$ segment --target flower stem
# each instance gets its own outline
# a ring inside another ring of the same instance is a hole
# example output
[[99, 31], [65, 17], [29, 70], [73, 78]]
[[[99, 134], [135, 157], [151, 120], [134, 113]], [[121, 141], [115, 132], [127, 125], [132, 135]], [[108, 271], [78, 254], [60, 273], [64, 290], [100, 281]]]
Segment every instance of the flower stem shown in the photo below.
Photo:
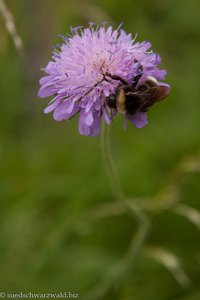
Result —
[[126, 271], [129, 266], [133, 267], [133, 264], [136, 263], [138, 257], [147, 239], [150, 228], [150, 222], [148, 216], [144, 212], [132, 199], [128, 199], [125, 195], [122, 188], [115, 166], [112, 157], [110, 150], [109, 136], [108, 127], [105, 123], [102, 124], [101, 145], [102, 154], [106, 169], [109, 179], [113, 194], [116, 200], [120, 201], [137, 222], [138, 224], [138, 230], [134, 236], [129, 248], [124, 258], [118, 263], [110, 274], [110, 279], [107, 278], [107, 282], [105, 288], [106, 291], [115, 281], [116, 277], [122, 275]]
[[109, 136], [109, 132], [108, 128], [105, 123], [104, 121], [102, 124], [101, 145], [102, 155], [105, 166], [110, 183], [113, 195], [118, 201], [122, 202], [126, 209], [135, 217], [139, 224], [149, 228], [150, 224], [147, 216], [139, 206], [137, 205], [131, 200], [126, 197], [123, 191], [115, 166], [111, 153], [110, 149]]
[[111, 154], [110, 150], [109, 135], [109, 131], [105, 123], [106, 122], [102, 122], [101, 141], [101, 147], [102, 155], [106, 170], [110, 183], [112, 191], [113, 194], [116, 199], [116, 200], [123, 201], [124, 203], [125, 196], [117, 173], [115, 167]]

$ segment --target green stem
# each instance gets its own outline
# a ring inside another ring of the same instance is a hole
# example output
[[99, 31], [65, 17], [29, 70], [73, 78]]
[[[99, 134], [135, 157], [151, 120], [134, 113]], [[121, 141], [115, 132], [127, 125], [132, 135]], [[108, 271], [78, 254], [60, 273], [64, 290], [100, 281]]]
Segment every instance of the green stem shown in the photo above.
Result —
[[109, 131], [105, 123], [105, 122], [102, 123], [101, 134], [101, 147], [102, 155], [105, 166], [110, 183], [112, 191], [113, 194], [116, 199], [117, 200], [121, 201], [121, 199], [124, 203], [124, 195], [122, 187], [117, 173], [115, 167], [111, 154], [110, 150], [109, 135]]
[[123, 191], [123, 189], [116, 170], [110, 150], [109, 133], [108, 127], [106, 125], [104, 121], [102, 124], [101, 145], [102, 155], [105, 166], [110, 183], [112, 191], [114, 196], [118, 201], [122, 202], [125, 207], [136, 219], [140, 225], [144, 226], [145, 228], [149, 228], [150, 225], [149, 222], [147, 215], [143, 212], [141, 208], [132, 201], [126, 197]]
[[94, 294], [103, 296], [106, 292], [114, 283], [117, 277], [121, 276], [130, 266], [133, 267], [134, 263], [136, 263], [138, 257], [147, 239], [150, 228], [150, 222], [148, 216], [144, 212], [132, 199], [128, 199], [125, 195], [122, 188], [115, 166], [112, 157], [110, 150], [109, 137], [108, 127], [104, 122], [102, 125], [101, 146], [102, 154], [108, 176], [113, 194], [116, 200], [120, 201], [137, 222], [138, 224], [138, 230], [136, 234], [134, 234], [133, 239], [128, 250], [126, 254], [122, 259], [111, 271], [105, 281], [98, 290], [98, 293]]

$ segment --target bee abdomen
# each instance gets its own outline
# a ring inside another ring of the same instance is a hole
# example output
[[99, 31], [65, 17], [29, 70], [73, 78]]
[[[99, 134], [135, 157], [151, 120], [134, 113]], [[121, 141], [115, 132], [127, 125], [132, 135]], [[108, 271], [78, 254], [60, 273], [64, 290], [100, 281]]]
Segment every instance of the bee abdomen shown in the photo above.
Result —
[[126, 95], [126, 99], [125, 104], [126, 112], [132, 114], [136, 113], [137, 110], [140, 106], [142, 102], [142, 98], [141, 96], [132, 94], [133, 95]]

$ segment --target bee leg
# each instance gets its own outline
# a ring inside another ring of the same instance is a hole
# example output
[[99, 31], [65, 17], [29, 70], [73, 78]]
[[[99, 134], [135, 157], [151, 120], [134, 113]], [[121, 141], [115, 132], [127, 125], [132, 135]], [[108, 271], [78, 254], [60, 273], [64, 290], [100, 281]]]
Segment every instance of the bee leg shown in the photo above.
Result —
[[113, 120], [113, 109], [111, 107], [111, 111], [110, 115], [112, 122]]
[[94, 90], [95, 87], [102, 83], [105, 79], [104, 77], [103, 79], [98, 82], [91, 87], [86, 93], [75, 101], [75, 103], [78, 103], [79, 102], [90, 93]]
[[104, 80], [109, 83], [112, 83], [112, 81], [105, 77], [104, 76]]
[[118, 80], [121, 81], [122, 84], [127, 85], [128, 85], [128, 82], [124, 79], [117, 75], [112, 75], [111, 73], [107, 72], [106, 71], [105, 76], [109, 77], [114, 80]]
[[[138, 72], [139, 71], [141, 72], [133, 78], [133, 84], [132, 84], [134, 88], [136, 87], [139, 81], [143, 74], [143, 68], [141, 64], [139, 64], [138, 68]], [[138, 62], [137, 59], [136, 62]]]
[[134, 89], [137, 85], [139, 81], [142, 76], [142, 73], [139, 74], [134, 77], [133, 84]]

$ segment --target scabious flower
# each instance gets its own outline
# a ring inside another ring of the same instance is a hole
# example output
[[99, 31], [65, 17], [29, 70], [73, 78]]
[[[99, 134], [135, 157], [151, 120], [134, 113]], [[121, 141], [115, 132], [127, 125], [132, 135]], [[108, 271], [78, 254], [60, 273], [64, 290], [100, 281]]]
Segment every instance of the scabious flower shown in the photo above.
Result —
[[[111, 74], [123, 78], [126, 82], [131, 83], [136, 76], [140, 74], [139, 85], [149, 76], [154, 77], [159, 83], [167, 87], [166, 94], [169, 90], [169, 85], [159, 82], [165, 78], [166, 70], [159, 70], [157, 66], [161, 60], [159, 56], [150, 50], [151, 46], [150, 42], [144, 41], [141, 43], [135, 41], [132, 37], [132, 35], [127, 33], [119, 27], [115, 30], [111, 26], [107, 27], [103, 24], [99, 26], [89, 22], [89, 28], [83, 28], [81, 27], [71, 28], [71, 34], [63, 37], [63, 43], [55, 48], [53, 54], [52, 59], [44, 69], [46, 76], [40, 79], [40, 89], [38, 95], [42, 98], [50, 96], [55, 96], [44, 110], [45, 114], [53, 111], [53, 118], [58, 121], [69, 119], [79, 113], [79, 131], [81, 135], [97, 136], [100, 130], [100, 123], [102, 117], [109, 125], [118, 111], [113, 112], [107, 104], [106, 100], [108, 96], [116, 92], [116, 88], [120, 85], [120, 81], [106, 76], [106, 74]], [[134, 115], [129, 115], [124, 112], [125, 120], [129, 119], [136, 127], [141, 128], [147, 124], [147, 119], [146, 112], [137, 111]]]

